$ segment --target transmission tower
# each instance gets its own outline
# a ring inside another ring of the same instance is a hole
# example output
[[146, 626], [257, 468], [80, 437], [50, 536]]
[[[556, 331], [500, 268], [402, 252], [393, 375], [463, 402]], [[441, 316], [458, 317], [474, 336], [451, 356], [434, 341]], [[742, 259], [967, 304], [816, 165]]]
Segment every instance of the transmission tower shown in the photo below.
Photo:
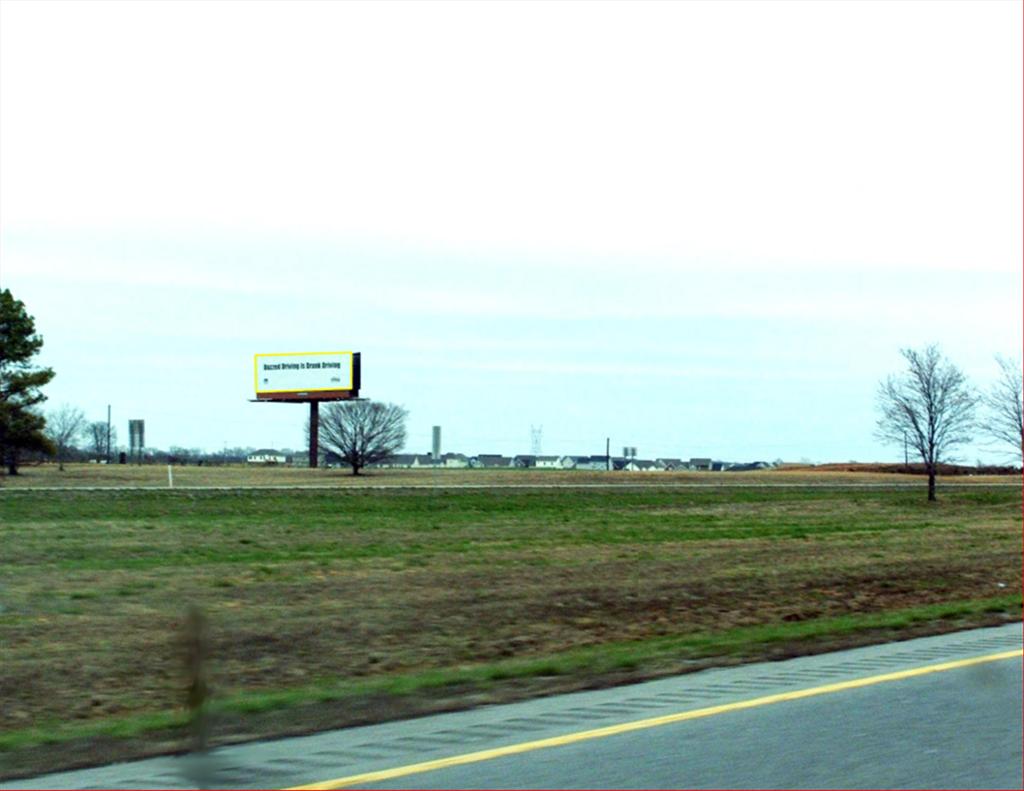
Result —
[[531, 454], [534, 456], [540, 456], [542, 451], [542, 438], [543, 426], [535, 426], [531, 425], [530, 429], [531, 443]]

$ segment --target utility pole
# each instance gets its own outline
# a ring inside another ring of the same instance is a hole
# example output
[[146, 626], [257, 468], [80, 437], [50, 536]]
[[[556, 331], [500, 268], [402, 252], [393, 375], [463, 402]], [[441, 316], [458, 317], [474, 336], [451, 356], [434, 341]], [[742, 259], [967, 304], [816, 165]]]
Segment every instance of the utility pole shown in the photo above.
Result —
[[106, 436], [106, 458], [107, 464], [110, 464], [111, 456], [111, 407], [108, 403], [108, 414]]
[[909, 468], [909, 461], [908, 444], [907, 435], [905, 431], [903, 435], [904, 443], [905, 467]]
[[610, 438], [606, 438], [606, 471], [611, 470], [610, 453]]

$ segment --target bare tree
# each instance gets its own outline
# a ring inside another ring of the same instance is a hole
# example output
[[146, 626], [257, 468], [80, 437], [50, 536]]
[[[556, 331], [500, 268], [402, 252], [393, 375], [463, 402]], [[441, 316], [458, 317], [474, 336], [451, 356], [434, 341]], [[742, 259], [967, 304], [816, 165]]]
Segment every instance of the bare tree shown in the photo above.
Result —
[[402, 448], [406, 439], [405, 422], [408, 412], [398, 405], [369, 401], [332, 402], [321, 411], [319, 421], [319, 442], [322, 450], [334, 452], [352, 467], [353, 475], [358, 475], [360, 470], [368, 464], [381, 461], [393, 455]]
[[904, 349], [900, 351], [908, 365], [904, 373], [887, 377], [879, 386], [878, 403], [882, 416], [878, 421], [876, 436], [883, 441], [898, 444], [907, 442], [922, 459], [928, 476], [928, 501], [936, 501], [935, 482], [937, 467], [941, 462], [953, 460], [947, 455], [955, 447], [970, 441], [974, 422], [974, 413], [978, 398], [961, 371], [943, 356], [938, 347], [933, 343], [922, 350]]
[[45, 433], [55, 447], [60, 470], [64, 471], [64, 462], [67, 458], [68, 451], [74, 447], [77, 439], [82, 436], [86, 427], [86, 418], [82, 410], [65, 403], [47, 415]]
[[107, 459], [111, 450], [116, 446], [117, 438], [116, 426], [109, 426], [109, 438], [108, 435], [108, 424], [103, 421], [98, 421], [89, 424], [86, 430], [87, 439], [89, 443], [90, 449], [99, 459]]
[[1020, 361], [1001, 357], [997, 355], [996, 359], [1000, 369], [1000, 377], [983, 398], [988, 411], [985, 427], [988, 433], [997, 440], [1009, 444], [1016, 452], [1024, 465], [1024, 382], [1022, 382], [1022, 369]]

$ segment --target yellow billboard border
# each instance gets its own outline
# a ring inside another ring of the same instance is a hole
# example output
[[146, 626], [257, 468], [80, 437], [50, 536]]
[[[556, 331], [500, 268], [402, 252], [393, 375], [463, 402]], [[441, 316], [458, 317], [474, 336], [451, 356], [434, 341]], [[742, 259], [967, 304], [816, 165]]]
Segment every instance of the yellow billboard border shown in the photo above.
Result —
[[[329, 392], [334, 391], [350, 391], [354, 389], [354, 359], [355, 353], [351, 351], [329, 351], [325, 352], [302, 352], [280, 353], [260, 353], [254, 354], [254, 389], [256, 394]], [[258, 360], [262, 357], [335, 355], [345, 355], [349, 355], [349, 378], [350, 386], [346, 388], [339, 387], [269, 390], [259, 390]]]

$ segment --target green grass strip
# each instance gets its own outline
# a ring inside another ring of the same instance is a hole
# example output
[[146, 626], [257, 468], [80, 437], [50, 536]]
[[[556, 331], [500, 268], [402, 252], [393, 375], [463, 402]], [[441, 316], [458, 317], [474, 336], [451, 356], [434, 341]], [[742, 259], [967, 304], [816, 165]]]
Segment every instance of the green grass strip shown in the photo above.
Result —
[[[266, 692], [240, 691], [223, 696], [211, 705], [212, 712], [250, 714], [316, 703], [382, 696], [400, 697], [445, 688], [470, 688], [477, 690], [505, 680], [556, 676], [571, 677], [596, 677], [615, 671], [658, 668], [672, 662], [723, 656], [755, 656], [767, 646], [805, 642], [879, 630], [900, 630], [917, 624], [997, 613], [1021, 614], [1022, 600], [1020, 593], [1003, 596], [913, 607], [884, 613], [852, 615], [790, 623], [782, 623], [607, 644], [566, 651], [542, 657], [503, 660], [499, 662], [422, 671], [372, 679], [329, 679], [310, 685]], [[189, 717], [180, 711], [137, 715], [80, 723], [48, 723], [0, 734], [0, 752], [94, 737], [127, 738], [186, 726]]]

